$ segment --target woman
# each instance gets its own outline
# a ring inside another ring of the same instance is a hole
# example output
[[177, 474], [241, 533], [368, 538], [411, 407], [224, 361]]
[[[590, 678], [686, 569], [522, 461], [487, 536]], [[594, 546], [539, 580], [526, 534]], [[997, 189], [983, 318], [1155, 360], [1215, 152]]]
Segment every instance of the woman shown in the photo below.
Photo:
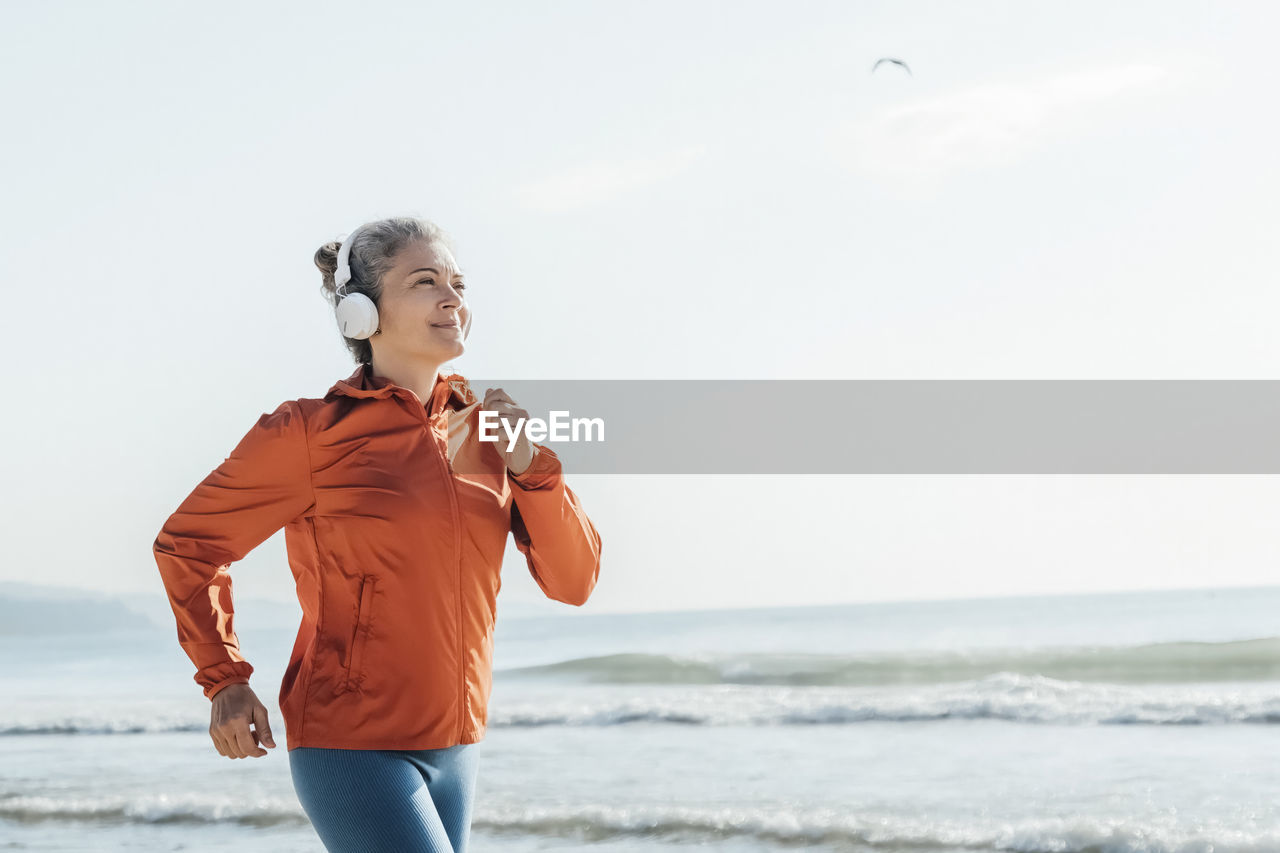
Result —
[[545, 596], [581, 606], [596, 586], [601, 539], [564, 477], [558, 457], [546, 446], [478, 440], [479, 411], [492, 410], [511, 422], [529, 415], [498, 387], [478, 401], [462, 375], [441, 373], [441, 365], [462, 353], [471, 322], [464, 281], [442, 230], [418, 218], [392, 218], [362, 225], [346, 241], [322, 245], [314, 257], [357, 369], [320, 398], [290, 399], [258, 420], [223, 463], [204, 479], [165, 522], [153, 550], [176, 619], [180, 644], [197, 668], [194, 678], [212, 702], [210, 735], [219, 753], [230, 758], [265, 755], [274, 744], [266, 709], [247, 682], [254, 668], [242, 657], [233, 624], [231, 565], [282, 527], [303, 617], [278, 696], [295, 792], [328, 850], [464, 851], [468, 844], [476, 770], [475, 748], [484, 737], [491, 686], [493, 632], [502, 558], [510, 532]]

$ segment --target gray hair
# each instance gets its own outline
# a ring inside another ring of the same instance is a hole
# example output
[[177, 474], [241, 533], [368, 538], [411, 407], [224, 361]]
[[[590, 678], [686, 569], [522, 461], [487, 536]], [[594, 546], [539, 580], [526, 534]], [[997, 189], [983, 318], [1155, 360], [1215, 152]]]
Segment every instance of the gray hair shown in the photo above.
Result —
[[[380, 299], [385, 274], [394, 267], [398, 253], [411, 242], [439, 243], [453, 251], [452, 237], [434, 223], [421, 217], [403, 216], [379, 220], [362, 226], [350, 251], [349, 264], [352, 276], [342, 293], [363, 293], [377, 305]], [[314, 261], [322, 274], [322, 294], [332, 307], [336, 307], [340, 298], [336, 291], [335, 278], [340, 241], [325, 242], [315, 253]], [[342, 338], [357, 363], [372, 364], [372, 347], [368, 339]]]

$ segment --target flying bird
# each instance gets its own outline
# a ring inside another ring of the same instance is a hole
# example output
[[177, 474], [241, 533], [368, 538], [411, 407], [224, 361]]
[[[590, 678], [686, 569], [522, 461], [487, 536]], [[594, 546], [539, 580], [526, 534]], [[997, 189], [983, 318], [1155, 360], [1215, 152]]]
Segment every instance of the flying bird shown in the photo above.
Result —
[[912, 76], [909, 66], [904, 62], [896, 58], [885, 57], [877, 60], [871, 69], [871, 73], [874, 73], [881, 63], [890, 62], [901, 66]]

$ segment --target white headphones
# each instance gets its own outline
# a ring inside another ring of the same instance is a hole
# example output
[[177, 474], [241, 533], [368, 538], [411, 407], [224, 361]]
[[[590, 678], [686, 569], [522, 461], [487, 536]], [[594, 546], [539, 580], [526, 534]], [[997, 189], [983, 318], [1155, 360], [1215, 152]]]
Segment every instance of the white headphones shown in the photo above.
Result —
[[[350, 267], [350, 252], [356, 236], [364, 226], [360, 225], [342, 240], [337, 258], [337, 267], [334, 275], [336, 292], [341, 297], [335, 308], [336, 319], [340, 330], [344, 337], [354, 339], [367, 339], [380, 330], [377, 305], [364, 293], [341, 293], [342, 289], [353, 279]], [[469, 333], [471, 325], [471, 316], [469, 312], [463, 330], [464, 341]]]
[[363, 226], [359, 226], [343, 239], [339, 250], [335, 275], [335, 291], [341, 297], [335, 308], [337, 323], [344, 337], [354, 339], [368, 339], [378, 330], [379, 322], [376, 304], [366, 295], [362, 293], [341, 294], [342, 290], [352, 277], [349, 261], [351, 247], [357, 234]]

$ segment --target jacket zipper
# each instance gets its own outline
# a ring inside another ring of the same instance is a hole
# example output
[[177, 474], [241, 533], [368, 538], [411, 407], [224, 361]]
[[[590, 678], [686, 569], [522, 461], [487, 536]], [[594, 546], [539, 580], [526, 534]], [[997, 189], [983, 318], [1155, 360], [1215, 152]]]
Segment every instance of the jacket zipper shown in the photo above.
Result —
[[458, 638], [459, 691], [459, 743], [465, 730], [467, 720], [466, 705], [466, 658], [464, 644], [463, 597], [461, 561], [461, 519], [452, 467], [448, 462], [445, 449], [441, 449], [440, 457], [448, 482], [454, 525], [454, 558], [457, 580]]
[[422, 408], [415, 406], [436, 450], [436, 456], [448, 486], [454, 533], [454, 559], [457, 582], [457, 659], [459, 670], [459, 729], [458, 742], [460, 742], [466, 726], [466, 694], [465, 659], [463, 637], [462, 576], [461, 565], [461, 529], [460, 512], [452, 468], [447, 458], [447, 433], [445, 439], [446, 449], [440, 449], [428, 417]]

